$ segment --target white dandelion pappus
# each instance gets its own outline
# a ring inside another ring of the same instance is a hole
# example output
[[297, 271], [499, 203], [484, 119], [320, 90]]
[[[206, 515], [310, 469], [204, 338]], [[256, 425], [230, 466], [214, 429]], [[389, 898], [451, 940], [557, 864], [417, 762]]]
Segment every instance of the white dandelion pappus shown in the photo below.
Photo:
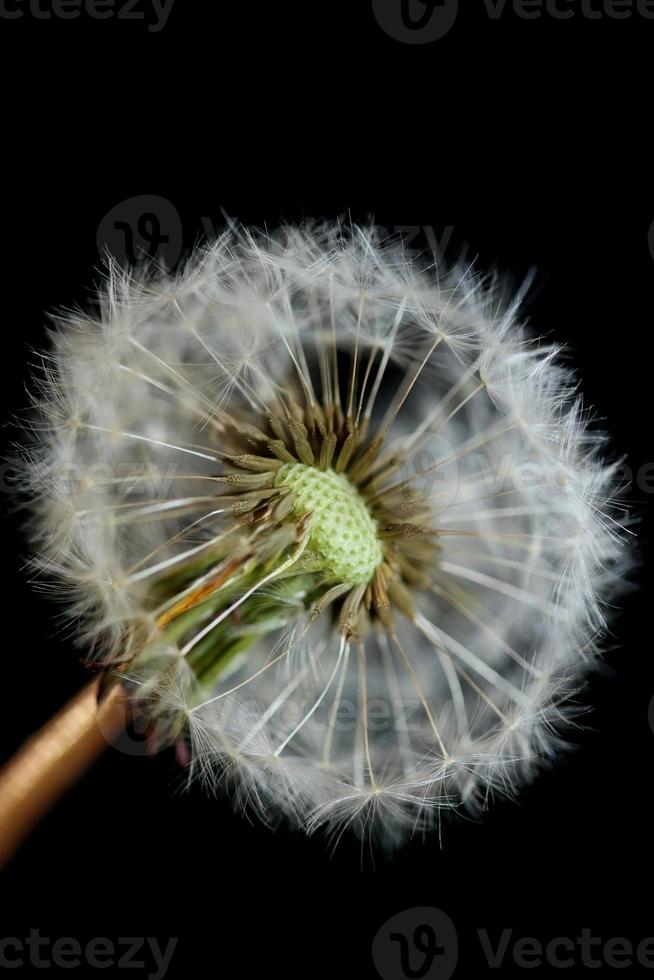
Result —
[[126, 685], [161, 739], [189, 743], [191, 777], [201, 776], [212, 789], [225, 782], [238, 804], [255, 806], [268, 821], [285, 814], [306, 828], [374, 830], [390, 845], [457, 806], [475, 813], [493, 792], [514, 793], [558, 748], [568, 700], [596, 655], [604, 626], [603, 605], [626, 568], [615, 468], [605, 465], [558, 350], [531, 340], [518, 320], [519, 301], [505, 303], [500, 288], [461, 268], [443, 271], [404, 254], [400, 243], [380, 242], [373, 231], [326, 226], [287, 229], [274, 237], [234, 229], [195, 254], [181, 274], [129, 276], [112, 266], [97, 318], [72, 315], [59, 322], [35, 397], [39, 415], [27, 470], [41, 570], [60, 586], [93, 660]]

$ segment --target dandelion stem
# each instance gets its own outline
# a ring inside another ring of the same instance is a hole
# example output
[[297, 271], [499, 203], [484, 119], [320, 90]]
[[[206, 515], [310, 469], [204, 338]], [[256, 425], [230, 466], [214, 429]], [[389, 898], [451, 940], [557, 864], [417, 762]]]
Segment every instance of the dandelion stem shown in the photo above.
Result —
[[125, 692], [119, 683], [112, 687], [103, 701], [98, 706], [99, 682], [94, 679], [38, 732], [31, 737], [0, 772], [0, 868], [6, 864], [36, 824], [64, 793], [88, 768], [124, 727], [128, 710]]

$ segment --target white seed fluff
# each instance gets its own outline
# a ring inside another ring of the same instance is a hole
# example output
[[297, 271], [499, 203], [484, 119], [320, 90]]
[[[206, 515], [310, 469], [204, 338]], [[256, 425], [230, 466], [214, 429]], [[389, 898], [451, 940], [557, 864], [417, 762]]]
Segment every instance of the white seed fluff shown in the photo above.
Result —
[[[37, 385], [34, 435], [27, 466], [40, 570], [62, 590], [78, 632], [94, 659], [124, 677], [163, 737], [189, 745], [189, 774], [226, 787], [238, 804], [254, 804], [268, 821], [284, 814], [308, 830], [375, 829], [389, 845], [434, 821], [443, 809], [481, 809], [494, 790], [511, 795], [557, 750], [572, 695], [600, 649], [606, 603], [627, 567], [615, 468], [599, 459], [600, 437], [590, 428], [558, 349], [532, 340], [518, 319], [520, 300], [506, 301], [499, 286], [458, 267], [445, 272], [404, 253], [401, 244], [380, 242], [373, 231], [326, 226], [288, 229], [274, 236], [233, 230], [195, 254], [179, 275], [129, 275], [112, 266], [97, 315], [69, 315], [59, 321]], [[354, 519], [367, 552], [338, 553], [345, 533], [324, 493], [327, 469], [368, 501]], [[290, 473], [311, 473], [312, 507], [292, 494]]]

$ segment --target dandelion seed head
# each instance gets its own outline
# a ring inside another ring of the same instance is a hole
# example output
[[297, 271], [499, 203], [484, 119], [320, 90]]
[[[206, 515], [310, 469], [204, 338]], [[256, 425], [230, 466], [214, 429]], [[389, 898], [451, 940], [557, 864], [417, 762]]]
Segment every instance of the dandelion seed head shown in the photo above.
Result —
[[43, 587], [60, 593], [91, 661], [127, 686], [162, 742], [183, 741], [191, 752], [187, 774], [273, 822], [282, 816], [312, 831], [325, 827], [335, 841], [348, 826], [394, 845], [452, 810], [481, 811], [493, 795], [512, 795], [563, 748], [573, 696], [600, 650], [608, 601], [616, 596], [630, 563], [616, 467], [602, 458], [603, 445], [557, 348], [534, 340], [520, 320], [520, 302], [468, 268], [433, 266], [367, 229], [326, 225], [285, 229], [273, 235], [235, 228], [195, 254], [177, 275], [110, 269], [95, 315], [72, 313], [60, 319], [34, 387], [34, 418], [22, 469], [33, 513], [34, 566]]

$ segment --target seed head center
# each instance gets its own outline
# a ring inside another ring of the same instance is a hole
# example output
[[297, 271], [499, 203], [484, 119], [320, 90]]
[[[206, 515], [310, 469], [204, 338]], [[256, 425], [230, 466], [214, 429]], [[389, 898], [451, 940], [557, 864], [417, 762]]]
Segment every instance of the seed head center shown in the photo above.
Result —
[[296, 494], [295, 513], [300, 516], [312, 512], [309, 546], [319, 566], [332, 573], [337, 580], [355, 585], [369, 581], [384, 555], [377, 531], [377, 523], [371, 515], [367, 503], [357, 488], [346, 476], [329, 469], [325, 471], [301, 463], [284, 465], [278, 470], [275, 483], [290, 487]]

